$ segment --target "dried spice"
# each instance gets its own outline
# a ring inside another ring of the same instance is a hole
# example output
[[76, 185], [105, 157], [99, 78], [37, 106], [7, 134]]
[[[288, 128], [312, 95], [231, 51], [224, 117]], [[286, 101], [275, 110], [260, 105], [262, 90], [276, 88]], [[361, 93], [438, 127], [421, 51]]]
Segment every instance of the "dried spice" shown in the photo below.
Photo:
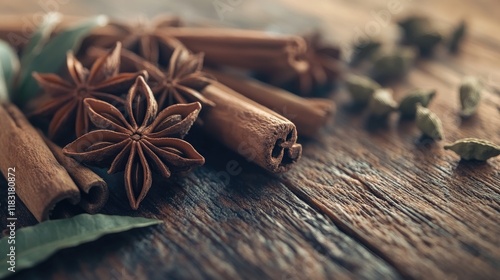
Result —
[[77, 204], [80, 200], [80, 191], [75, 183], [66, 170], [58, 162], [37, 131], [29, 122], [18, 108], [12, 104], [0, 104], [0, 126], [2, 130], [0, 137], [0, 170], [6, 178], [12, 177], [7, 173], [15, 174], [17, 188], [15, 193], [38, 221], [48, 220], [51, 215], [59, 215], [61, 208], [56, 206], [66, 203]]
[[272, 79], [271, 83], [281, 85], [292, 83], [301, 95], [307, 96], [312, 94], [315, 89], [318, 89], [323, 87], [334, 81], [339, 75], [341, 71], [340, 54], [340, 49], [334, 46], [328, 45], [322, 42], [321, 35], [318, 33], [314, 33], [303, 37], [307, 44], [307, 49], [304, 59], [309, 65], [305, 71], [298, 71], [294, 69], [290, 69], [287, 71], [279, 71], [272, 73]]
[[369, 104], [370, 115], [376, 117], [386, 117], [393, 111], [397, 110], [397, 102], [393, 99], [393, 95], [390, 89], [381, 88], [375, 91]]
[[466, 139], [461, 139], [451, 144], [444, 146], [444, 149], [453, 151], [463, 159], [466, 160], [472, 160], [485, 161], [493, 157], [500, 155], [500, 146], [486, 140], [473, 138], [464, 138]]
[[51, 117], [48, 133], [49, 137], [53, 139], [58, 137], [68, 130], [74, 130], [75, 136], [80, 136], [89, 131], [89, 119], [85, 111], [83, 100], [89, 97], [100, 99], [118, 105], [124, 102], [120, 96], [128, 90], [138, 76], [145, 76], [146, 72], [142, 71], [131, 73], [119, 73], [121, 44], [117, 43], [115, 48], [95, 61], [90, 70], [86, 69], [70, 52], [67, 57], [67, 66], [71, 81], [68, 81], [57, 75], [53, 74], [48, 74], [34, 73], [33, 76], [44, 90], [44, 95], [32, 101], [29, 106], [28, 113], [30, 117]]
[[132, 65], [134, 69], [138, 69], [148, 71], [150, 78], [147, 82], [151, 87], [160, 109], [166, 108], [167, 106], [175, 104], [184, 104], [192, 102], [199, 102], [204, 106], [215, 106], [215, 104], [201, 94], [201, 91], [214, 80], [209, 75], [202, 71], [203, 65], [203, 54], [193, 54], [183, 46], [177, 46], [169, 60], [168, 67], [166, 70], [162, 70], [152, 64], [125, 50], [123, 52], [122, 60], [126, 63]]
[[413, 15], [408, 17], [407, 17], [399, 21], [398, 20], [398, 24], [403, 31], [406, 40], [407, 39], [413, 39], [413, 35], [415, 35], [415, 30], [420, 30], [424, 28], [429, 25], [430, 25], [430, 21], [429, 18], [419, 15]]
[[19, 70], [20, 63], [14, 49], [12, 49], [8, 43], [0, 40], [0, 102], [4, 102], [9, 100], [12, 87], [14, 83], [14, 80]]
[[[198, 122], [204, 124], [200, 126], [210, 135], [217, 139], [223, 144], [229, 148], [269, 171], [275, 173], [288, 171], [301, 157], [301, 145], [296, 143], [297, 137], [296, 128], [292, 122], [259, 104], [252, 101], [231, 89], [215, 81], [211, 81], [210, 85], [206, 86], [199, 94], [211, 102], [216, 106], [207, 106]], [[153, 66], [134, 54], [123, 50], [122, 64], [127, 65], [132, 69], [146, 69], [152, 73], [150, 82], [155, 88], [155, 71]]]
[[90, 98], [85, 100], [91, 121], [99, 129], [88, 133], [71, 143], [64, 148], [64, 154], [89, 164], [98, 166], [109, 165], [109, 174], [125, 170], [125, 186], [130, 204], [133, 209], [138, 209], [140, 202], [144, 199], [152, 184], [152, 168], [167, 179], [174, 173], [185, 172], [204, 164], [204, 158], [187, 142], [182, 139], [187, 133], [196, 119], [201, 108], [200, 103], [180, 104], [171, 106], [158, 113], [158, 107], [152, 92], [142, 77], [138, 77], [135, 83], [130, 89], [125, 106], [126, 116], [121, 113], [116, 107], [106, 102]]
[[399, 106], [399, 110], [403, 118], [414, 118], [416, 114], [417, 108], [417, 104], [421, 104], [424, 107], [428, 107], [429, 104], [436, 95], [436, 90], [418, 89], [414, 89], [407, 94], [401, 101]]
[[367, 105], [370, 101], [375, 91], [381, 87], [379, 84], [368, 77], [364, 76], [360, 76], [351, 74], [347, 77], [346, 81], [346, 85], [349, 92], [351, 96], [353, 103], [357, 105]]
[[202, 93], [215, 103], [215, 107], [208, 108], [201, 117], [203, 121], [202, 129], [209, 135], [219, 141], [227, 147], [270, 172], [279, 173], [287, 171], [295, 165], [302, 155], [302, 146], [297, 141], [297, 131], [295, 126], [290, 120], [234, 91], [221, 83], [215, 82], [204, 89]]
[[326, 123], [332, 120], [332, 116], [335, 111], [335, 104], [332, 100], [323, 98], [304, 98], [290, 93], [280, 88], [275, 87], [250, 78], [245, 78], [221, 72], [209, 70], [208, 72], [216, 78], [220, 82], [248, 98], [274, 111], [287, 118], [294, 123], [299, 134], [303, 136], [312, 137], [316, 136]]
[[469, 117], [475, 113], [480, 102], [481, 98], [481, 92], [483, 87], [481, 81], [474, 77], [466, 77], [463, 81], [460, 87], [459, 92], [460, 96], [461, 110], [460, 114], [464, 117]]
[[117, 22], [111, 22], [108, 26], [94, 30], [87, 40], [87, 44], [94, 46], [99, 46], [105, 48], [112, 47], [116, 41], [121, 41], [124, 48], [133, 52], [154, 64], [161, 63], [167, 61], [175, 48], [182, 44], [174, 38], [164, 35], [161, 30], [172, 27], [179, 27], [181, 24], [180, 18], [173, 16], [168, 16], [162, 15], [150, 20], [144, 17], [139, 17], [134, 24], [128, 24]]
[[417, 37], [415, 43], [415, 44], [419, 49], [421, 54], [427, 55], [432, 53], [435, 48], [443, 39], [443, 37], [441, 33], [435, 30], [429, 30], [425, 32], [424, 32]]
[[92, 214], [96, 213], [102, 209], [108, 200], [109, 196], [109, 190], [105, 181], [90, 169], [64, 154], [61, 147], [52, 142], [39, 131], [45, 143], [51, 151], [56, 159], [66, 170], [73, 180], [80, 191], [81, 199], [78, 205], [88, 213]]
[[371, 58], [380, 48], [382, 44], [381, 42], [372, 38], [368, 38], [366, 39], [361, 41], [357, 43], [353, 46], [353, 53], [351, 61], [355, 64], [363, 60]]
[[453, 30], [450, 36], [448, 43], [448, 48], [450, 52], [454, 53], [458, 51], [461, 44], [465, 36], [467, 28], [466, 22], [463, 19]]
[[425, 17], [417, 16], [413, 16], [403, 20], [398, 23], [403, 30], [404, 36], [404, 42], [408, 44], [413, 45], [419, 48], [421, 54], [430, 54], [438, 44], [442, 41], [443, 37], [438, 30], [434, 27], [429, 19]]
[[[30, 100], [35, 97], [40, 89], [36, 81], [32, 76], [33, 72], [48, 73], [54, 73], [60, 70], [67, 60], [66, 54], [70, 51], [75, 51], [79, 48], [84, 37], [93, 29], [107, 24], [108, 20], [106, 16], [101, 15], [82, 21], [78, 20], [76, 25], [72, 20], [70, 26], [58, 31], [54, 36], [46, 36], [51, 40], [46, 40], [39, 38], [35, 33], [27, 46], [29, 49], [33, 43], [33, 50], [28, 54], [24, 53], [22, 57], [22, 66], [16, 84], [16, 92], [14, 102], [24, 106]], [[22, 36], [26, 36], [25, 31], [23, 31]], [[22, 30], [26, 29], [24, 23]], [[36, 39], [41, 39], [38, 43]], [[42, 32], [51, 32], [47, 30]]]
[[383, 54], [375, 58], [371, 74], [374, 79], [378, 81], [383, 81], [401, 78], [408, 73], [412, 66], [415, 60], [416, 56], [416, 51], [412, 48], [400, 48], [393, 52], [389, 53]]
[[431, 138], [435, 140], [443, 140], [443, 131], [442, 124], [439, 118], [431, 111], [427, 108], [423, 107], [420, 103], [417, 104], [416, 119], [416, 123], [417, 127], [421, 130], [424, 135]]
[[288, 73], [279, 76], [286, 77], [296, 78], [298, 73], [303, 73], [308, 71], [308, 65], [306, 52], [307, 48], [306, 42], [302, 37], [290, 35], [279, 35], [263, 31], [223, 28], [209, 28], [181, 27], [179, 28], [165, 28], [163, 35], [179, 39], [191, 52], [201, 52], [205, 54], [205, 61], [212, 65], [222, 65], [251, 70], [271, 76], [279, 72], [283, 72]]
[[[98, 239], [105, 235], [114, 234], [137, 228], [145, 227], [160, 224], [163, 222], [155, 219], [148, 219], [140, 217], [112, 216], [99, 214], [95, 215], [82, 214], [69, 219], [62, 219], [44, 222], [34, 226], [24, 227], [16, 231], [16, 254], [23, 256], [23, 261], [16, 264], [16, 268], [14, 272], [2, 268], [0, 271], [0, 279], [6, 278], [14, 274], [36, 265], [42, 262], [57, 252], [61, 250], [81, 245]], [[13, 243], [7, 237], [0, 239], [0, 247], [3, 251]], [[9, 256], [1, 256], [0, 261], [3, 263], [8, 262]]]

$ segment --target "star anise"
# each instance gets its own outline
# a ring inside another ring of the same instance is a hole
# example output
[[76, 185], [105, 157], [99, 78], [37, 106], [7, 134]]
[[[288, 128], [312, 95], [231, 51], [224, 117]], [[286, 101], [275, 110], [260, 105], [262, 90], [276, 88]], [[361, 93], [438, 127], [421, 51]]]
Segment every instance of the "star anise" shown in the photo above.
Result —
[[321, 88], [327, 85], [338, 77], [341, 70], [340, 65], [340, 49], [333, 46], [324, 45], [321, 41], [321, 36], [318, 32], [303, 37], [307, 44], [307, 51], [305, 55], [305, 60], [308, 62], [309, 66], [307, 70], [303, 72], [299, 72], [289, 69], [272, 75], [272, 83], [281, 85], [292, 83], [301, 95], [311, 95], [314, 90]]
[[99, 166], [108, 165], [110, 174], [124, 170], [126, 192], [132, 209], [138, 209], [140, 202], [144, 199], [152, 184], [152, 168], [164, 177], [169, 178], [172, 173], [185, 172], [204, 164], [204, 158], [187, 142], [182, 139], [187, 133], [196, 119], [201, 108], [201, 103], [180, 104], [171, 106], [158, 113], [158, 107], [152, 92], [142, 77], [138, 77], [134, 85], [130, 88], [125, 106], [126, 114], [122, 114], [116, 107], [106, 102], [95, 99], [89, 98], [84, 101], [92, 123], [99, 129], [88, 133], [66, 146], [63, 150], [65, 154], [88, 164]]
[[28, 112], [31, 117], [46, 116], [51, 117], [48, 132], [49, 138], [55, 138], [61, 135], [65, 131], [70, 129], [74, 130], [76, 135], [80, 136], [89, 131], [89, 119], [85, 111], [83, 100], [90, 97], [107, 101], [116, 104], [123, 104], [123, 99], [119, 96], [125, 93], [131, 87], [138, 76], [146, 76], [146, 71], [140, 71], [133, 73], [119, 73], [121, 44], [117, 43], [114, 49], [97, 59], [93, 64], [90, 71], [86, 68], [76, 59], [72, 53], [68, 53], [67, 58], [67, 67], [71, 81], [68, 81], [55, 74], [50, 74], [34, 73], [33, 76], [44, 90], [44, 94], [40, 97], [34, 100], [29, 106]]
[[177, 46], [170, 58], [166, 70], [162, 70], [154, 65], [127, 51], [123, 50], [123, 62], [136, 65], [131, 69], [140, 69], [148, 72], [150, 78], [148, 82], [151, 86], [154, 95], [161, 109], [173, 104], [183, 104], [191, 102], [199, 102], [205, 106], [215, 106], [215, 104], [201, 94], [201, 91], [214, 80], [206, 73], [202, 71], [203, 65], [203, 54], [193, 54], [183, 46]]
[[177, 40], [166, 36], [159, 30], [169, 27], [178, 27], [182, 24], [178, 17], [168, 16], [159, 16], [151, 21], [144, 17], [139, 17], [134, 24], [129, 24], [114, 22], [107, 26], [93, 32], [91, 36], [90, 42], [92, 46], [98, 46], [104, 48], [110, 48], [114, 42], [121, 41], [124, 48], [133, 52], [155, 65], [160, 62], [167, 61], [176, 47], [182, 44]]

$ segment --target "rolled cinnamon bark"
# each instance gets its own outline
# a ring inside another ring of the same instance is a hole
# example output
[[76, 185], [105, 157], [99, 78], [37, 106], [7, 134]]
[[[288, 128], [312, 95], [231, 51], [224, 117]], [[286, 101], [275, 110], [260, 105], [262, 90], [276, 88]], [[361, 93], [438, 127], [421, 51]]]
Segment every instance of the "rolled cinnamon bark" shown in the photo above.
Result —
[[60, 147], [44, 136], [43, 138], [45, 142], [57, 160], [67, 171], [79, 189], [81, 194], [81, 199], [78, 205], [88, 213], [94, 214], [101, 210], [106, 203], [109, 197], [109, 190], [105, 181], [90, 169], [84, 166], [77, 161], [65, 155]]
[[204, 96], [214, 102], [217, 106], [210, 108], [206, 108], [201, 116], [205, 132], [212, 136], [232, 150], [267, 170], [274, 173], [280, 173], [289, 170], [300, 158], [302, 151], [302, 146], [296, 142], [297, 138], [297, 133], [295, 125], [285, 118], [255, 102], [241, 95], [228, 87], [216, 82], [206, 87], [202, 92]]
[[158, 32], [163, 36], [176, 38], [180, 41], [189, 49], [193, 52], [203, 52], [205, 55], [205, 60], [210, 64], [221, 65], [225, 65], [260, 71], [269, 71], [269, 69], [291, 68], [301, 72], [307, 70], [308, 64], [305, 60], [305, 55], [307, 47], [304, 39], [298, 36], [272, 34], [262, 31], [222, 28], [175, 27], [176, 28], [166, 28]]
[[332, 119], [332, 115], [335, 111], [335, 105], [332, 100], [321, 98], [303, 98], [282, 89], [258, 81], [247, 77], [241, 77], [217, 71], [204, 69], [222, 83], [248, 98], [272, 110], [285, 117], [294, 123], [299, 134], [308, 137], [314, 137], [326, 123]]
[[9, 168], [15, 168], [15, 183], [16, 193], [30, 211], [38, 221], [42, 221], [46, 220], [53, 215], [57, 216], [60, 209], [55, 206], [66, 203], [75, 204], [80, 200], [80, 192], [68, 173], [58, 162], [52, 153], [38, 133], [31, 125], [18, 108], [11, 104], [0, 104], [0, 129], [3, 131], [0, 134], [0, 168], [5, 177], [8, 177]]

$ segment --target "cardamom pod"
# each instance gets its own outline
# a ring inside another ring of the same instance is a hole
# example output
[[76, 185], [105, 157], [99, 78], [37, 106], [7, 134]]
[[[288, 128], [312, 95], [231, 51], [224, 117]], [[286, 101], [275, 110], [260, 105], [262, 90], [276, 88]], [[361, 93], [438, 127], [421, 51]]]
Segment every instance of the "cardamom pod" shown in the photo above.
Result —
[[416, 56], [416, 51], [412, 48], [405, 47], [398, 49], [392, 53], [388, 53], [380, 55], [375, 58], [371, 72], [372, 76], [375, 80], [382, 81], [400, 78], [407, 74], [411, 68], [415, 60]]
[[389, 115], [393, 111], [397, 110], [397, 102], [393, 99], [392, 90], [383, 88], [375, 91], [371, 100], [369, 104], [369, 109], [371, 116], [378, 117], [385, 117]]
[[446, 150], [451, 150], [458, 154], [462, 159], [467, 160], [472, 160], [485, 161], [493, 157], [500, 155], [500, 146], [486, 140], [474, 138], [464, 138], [466, 139], [461, 139], [449, 145], [445, 145], [444, 148]]
[[462, 83], [459, 90], [461, 107], [461, 116], [468, 117], [474, 114], [477, 110], [481, 98], [482, 84], [480, 80], [474, 77], [466, 77]]
[[382, 45], [381, 42], [372, 38], [367, 38], [369, 39], [362, 40], [353, 46], [354, 52], [353, 50], [353, 55], [352, 60], [353, 64], [357, 63], [363, 60], [371, 58], [380, 47]]
[[421, 130], [423, 134], [435, 140], [443, 140], [443, 131], [442, 124], [440, 120], [435, 113], [424, 107], [419, 103], [416, 110], [416, 123], [417, 127]]
[[413, 45], [419, 48], [421, 54], [430, 54], [438, 44], [442, 41], [443, 37], [438, 30], [434, 27], [429, 19], [425, 17], [419, 16], [414, 16], [406, 18], [398, 23], [401, 28], [402, 28], [404, 36], [404, 42], [408, 44]]
[[421, 33], [416, 35], [415, 41], [414, 45], [418, 47], [420, 51], [420, 53], [426, 55], [431, 54], [437, 45], [443, 40], [443, 37], [438, 30], [430, 29], [421, 31]]
[[428, 107], [429, 104], [436, 95], [436, 90], [420, 89], [414, 89], [407, 94], [401, 101], [399, 106], [399, 110], [403, 118], [415, 118], [416, 113], [417, 109], [417, 104], [420, 103], [424, 107]]
[[466, 23], [463, 19], [454, 29], [452, 32], [448, 42], [448, 47], [449, 51], [454, 53], [458, 51], [459, 47], [465, 36], [467, 28]]
[[417, 30], [421, 30], [425, 27], [430, 25], [430, 21], [429, 18], [417, 15], [407, 17], [399, 21], [398, 24], [401, 28], [403, 32], [404, 38], [405, 36], [405, 41], [410, 43], [414, 40], [413, 36]]
[[365, 76], [349, 75], [346, 80], [346, 85], [354, 104], [361, 105], [365, 105], [369, 103], [372, 97], [374, 92], [381, 87], [378, 83], [369, 78]]

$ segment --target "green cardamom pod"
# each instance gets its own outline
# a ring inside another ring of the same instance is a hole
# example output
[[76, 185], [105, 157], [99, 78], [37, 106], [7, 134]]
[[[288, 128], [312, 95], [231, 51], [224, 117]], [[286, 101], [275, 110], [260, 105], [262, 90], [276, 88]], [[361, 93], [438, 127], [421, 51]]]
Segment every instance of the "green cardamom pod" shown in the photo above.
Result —
[[385, 117], [397, 109], [397, 102], [393, 99], [392, 90], [383, 88], [375, 91], [371, 100], [369, 104], [369, 109], [371, 116], [380, 117]]
[[368, 59], [372, 57], [381, 46], [381, 42], [372, 38], [367, 38], [369, 39], [362, 40], [353, 46], [353, 53], [352, 60], [353, 64], [357, 63], [366, 59]]
[[417, 127], [421, 130], [423, 134], [435, 140], [443, 140], [443, 131], [442, 124], [439, 118], [431, 111], [427, 108], [423, 107], [421, 104], [417, 104], [416, 119], [416, 123]]
[[481, 99], [482, 84], [478, 78], [472, 77], [466, 77], [462, 83], [459, 90], [461, 107], [461, 116], [466, 117], [473, 115], [476, 111]]
[[401, 48], [391, 53], [382, 54], [375, 58], [371, 72], [372, 77], [376, 80], [382, 81], [400, 78], [407, 74], [411, 68], [415, 60], [416, 56], [416, 51], [412, 48], [404, 47], [406, 48]]
[[430, 28], [430, 26], [428, 30], [424, 30], [419, 33], [416, 34], [415, 43], [415, 47], [416, 45], [419, 49], [421, 54], [427, 55], [432, 53], [436, 46], [443, 40], [443, 37], [439, 31]]
[[459, 25], [454, 28], [448, 42], [448, 47], [449, 51], [454, 53], [458, 51], [459, 47], [465, 36], [467, 28], [466, 22], [463, 19], [459, 24]]
[[404, 42], [408, 44], [413, 45], [419, 48], [421, 54], [427, 55], [431, 53], [438, 44], [442, 41], [443, 37], [438, 30], [434, 27], [429, 19], [425, 17], [419, 16], [413, 16], [407, 18], [403, 20], [398, 23], [401, 28], [402, 28], [404, 36]]
[[346, 80], [346, 85], [354, 104], [361, 105], [367, 105], [370, 101], [372, 97], [374, 92], [381, 87], [378, 83], [369, 78], [365, 76], [349, 75]]
[[418, 32], [431, 24], [429, 18], [417, 15], [416, 16], [412, 16], [405, 18], [398, 22], [398, 24], [401, 28], [403, 32], [404, 38], [407, 43], [412, 43], [413, 40], [414, 42], [414, 36], [416, 32]]
[[460, 156], [463, 160], [472, 160], [485, 161], [493, 157], [500, 155], [500, 146], [486, 140], [473, 138], [464, 138], [466, 139], [461, 139], [449, 145], [445, 145], [444, 149], [453, 151]]
[[414, 89], [407, 94], [401, 101], [399, 106], [399, 110], [403, 118], [415, 118], [416, 113], [417, 109], [417, 104], [420, 103], [424, 107], [428, 107], [429, 104], [436, 95], [436, 90], [420, 89]]

